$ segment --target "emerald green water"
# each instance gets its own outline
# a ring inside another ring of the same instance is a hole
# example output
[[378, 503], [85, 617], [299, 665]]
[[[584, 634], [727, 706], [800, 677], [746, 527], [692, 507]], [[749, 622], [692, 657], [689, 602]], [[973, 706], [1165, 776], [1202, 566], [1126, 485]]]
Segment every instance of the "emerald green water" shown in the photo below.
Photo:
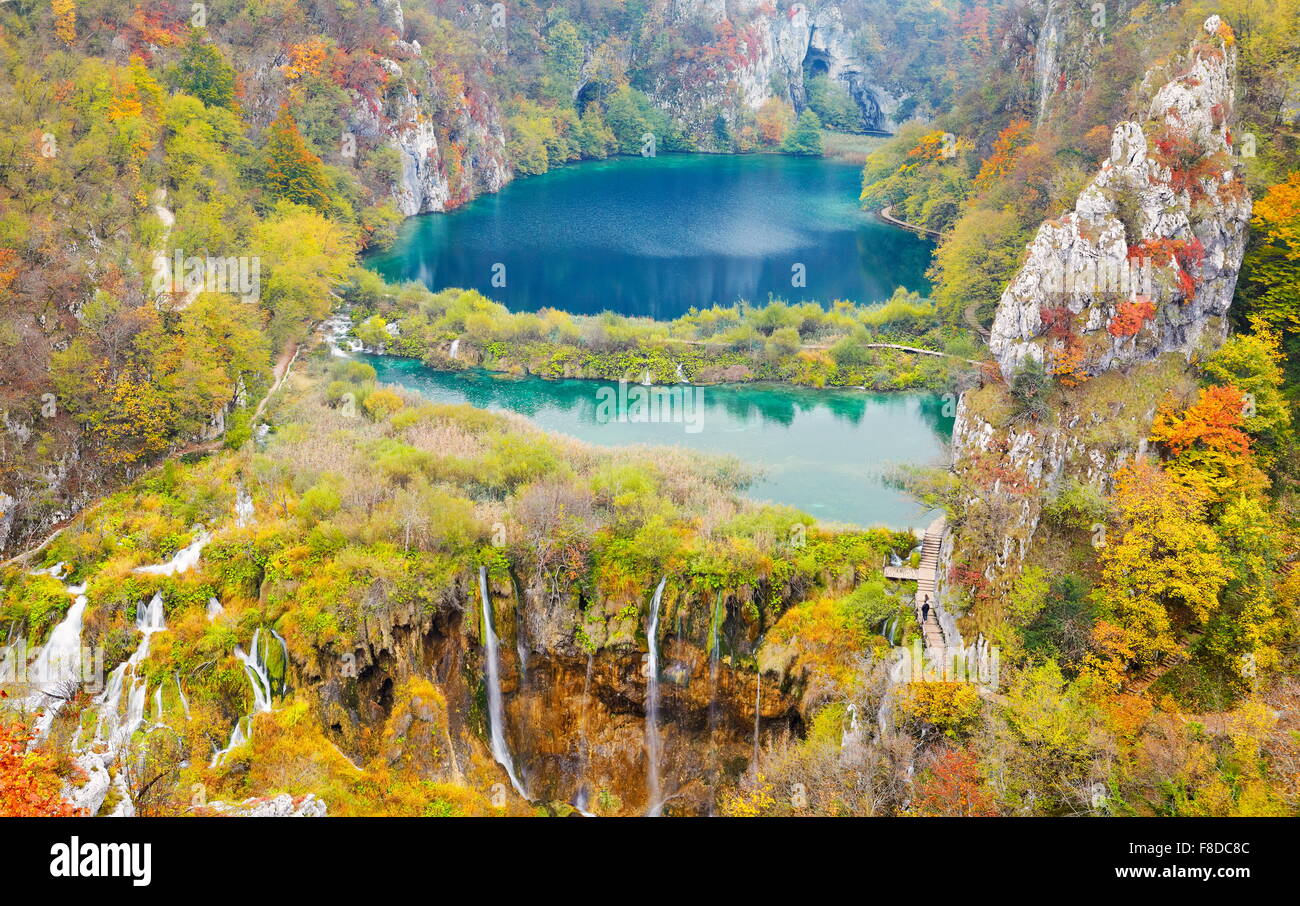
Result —
[[605, 399], [617, 396], [617, 385], [596, 381], [511, 378], [480, 371], [444, 372], [429, 369], [417, 360], [378, 356], [361, 356], [376, 368], [380, 382], [400, 385], [439, 403], [468, 403], [481, 408], [521, 413], [543, 428], [600, 445], [678, 445], [704, 452], [735, 455], [766, 473], [748, 492], [751, 498], [792, 505], [821, 520], [898, 528], [925, 526], [930, 516], [916, 502], [884, 482], [887, 470], [896, 463], [929, 464], [942, 459], [954, 420], [943, 415], [941, 398], [926, 394], [874, 394], [857, 391], [826, 391], [774, 386], [740, 385], [676, 389], [702, 395], [694, 434], [687, 420], [648, 422], [601, 421], [604, 414], [617, 414], [618, 408], [602, 411], [602, 389]]
[[[692, 308], [745, 300], [762, 303], [770, 297], [825, 303], [840, 299], [869, 303], [885, 300], [899, 286], [924, 292], [932, 245], [913, 234], [883, 224], [859, 207], [861, 167], [838, 161], [769, 155], [668, 154], [652, 158], [633, 157], [574, 165], [510, 183], [498, 193], [480, 197], [459, 210], [407, 219], [393, 248], [369, 257], [366, 263], [390, 280], [418, 280], [435, 290], [451, 287], [473, 288], [517, 311], [551, 307], [585, 315], [607, 311], [671, 320]], [[796, 285], [796, 267], [804, 284]]]

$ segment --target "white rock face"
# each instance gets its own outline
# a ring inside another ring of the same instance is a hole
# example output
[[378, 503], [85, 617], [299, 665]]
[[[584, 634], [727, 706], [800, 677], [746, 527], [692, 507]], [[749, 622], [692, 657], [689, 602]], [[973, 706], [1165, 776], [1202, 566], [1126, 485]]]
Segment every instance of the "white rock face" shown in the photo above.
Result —
[[[1067, 309], [1081, 339], [1103, 349], [1080, 366], [1093, 374], [1176, 351], [1189, 356], [1201, 344], [1219, 345], [1227, 335], [1226, 319], [1243, 253], [1251, 209], [1250, 199], [1233, 164], [1228, 126], [1232, 110], [1235, 51], [1218, 36], [1219, 20], [1214, 16], [1189, 53], [1187, 69], [1157, 91], [1151, 103], [1149, 123], [1123, 122], [1113, 131], [1111, 153], [1092, 183], [1079, 194], [1074, 212], [1043, 224], [1029, 248], [1025, 265], [1004, 292], [993, 323], [989, 345], [1008, 380], [1027, 357], [1056, 365], [1065, 351], [1061, 344], [1043, 336], [1050, 309]], [[1108, 329], [1120, 306], [1146, 300], [1155, 305], [1155, 316], [1135, 335], [1110, 336]], [[1199, 152], [1199, 161], [1186, 173], [1176, 173], [1159, 159], [1171, 139]]]
[[0, 490], [0, 550], [4, 549], [12, 529], [17, 501], [14, 497]]
[[210, 803], [209, 807], [223, 816], [234, 817], [327, 817], [327, 804], [312, 794], [296, 799], [287, 794], [282, 794], [273, 798], [250, 799], [238, 804], [229, 804], [221, 802]]
[[461, 174], [455, 186], [447, 165], [447, 150], [440, 145], [438, 126], [428, 112], [428, 105], [421, 97], [436, 95], [440, 89], [433, 73], [422, 63], [420, 42], [404, 40], [404, 15], [401, 0], [374, 0], [384, 13], [384, 22], [396, 36], [389, 49], [389, 55], [378, 61], [394, 80], [408, 80], [408, 86], [386, 107], [354, 91], [348, 114], [349, 128], [357, 138], [378, 140], [400, 153], [401, 171], [393, 190], [393, 204], [406, 216], [444, 210], [481, 192], [497, 192], [513, 175], [506, 165], [505, 134], [498, 109], [486, 99], [472, 109], [467, 102], [444, 128], [446, 137], [464, 150], [460, 157]]

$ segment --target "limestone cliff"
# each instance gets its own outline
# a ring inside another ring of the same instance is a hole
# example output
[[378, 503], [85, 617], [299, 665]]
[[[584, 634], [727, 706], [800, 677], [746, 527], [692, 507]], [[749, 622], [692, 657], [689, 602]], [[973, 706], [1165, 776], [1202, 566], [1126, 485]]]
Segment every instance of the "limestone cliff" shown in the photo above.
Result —
[[[981, 514], [961, 527], [947, 552], [951, 563], [990, 582], [1021, 557], [1036, 528], [1044, 496], [1068, 477], [1103, 489], [1117, 466], [1143, 453], [1155, 407], [1186, 375], [1186, 364], [1197, 354], [1215, 350], [1227, 336], [1227, 318], [1244, 249], [1251, 204], [1234, 155], [1232, 131], [1236, 53], [1232, 31], [1216, 16], [1208, 19], [1184, 56], [1149, 73], [1142, 87], [1142, 116], [1115, 126], [1109, 156], [1078, 198], [1073, 211], [1042, 225], [1028, 249], [1024, 264], [1000, 298], [989, 342], [1001, 378], [961, 397], [953, 439], [955, 466], [973, 492], [971, 509]], [[1056, 409], [1042, 420], [1020, 419], [1010, 412], [1005, 387], [1030, 359], [1041, 362], [1060, 388]]]
[[[489, 582], [494, 625], [499, 636], [506, 745], [532, 800], [579, 803], [603, 791], [616, 797], [619, 813], [638, 814], [648, 807], [646, 777], [647, 640], [641, 634], [643, 600], [611, 600], [585, 604], [575, 592], [551, 594], [526, 579]], [[322, 720], [341, 750], [359, 764], [376, 757], [435, 781], [465, 784], [505, 775], [491, 762], [482, 683], [486, 682], [478, 589], [471, 576], [450, 589], [435, 613], [392, 601], [377, 590], [357, 648], [336, 659], [313, 650], [308, 660], [293, 663], [293, 687], [314, 697]], [[766, 678], [760, 695], [758, 674], [737, 664], [756, 650], [763, 628], [747, 617], [743, 601], [730, 595], [706, 604], [675, 595], [671, 589], [665, 594], [660, 636], [661, 689], [660, 693], [661, 775], [672, 780], [663, 791], [671, 812], [707, 814], [722, 774], [748, 762], [757, 732], [764, 737], [801, 726], [797, 678]], [[709, 657], [707, 624], [699, 615], [713, 613], [716, 604], [722, 613], [717, 656]], [[575, 639], [575, 621], [600, 636], [598, 641]], [[430, 682], [423, 693], [403, 696], [412, 680]]]
[[704, 61], [666, 70], [649, 89], [654, 101], [687, 123], [692, 132], [707, 141], [715, 115], [734, 120], [738, 106], [755, 112], [769, 97], [785, 97], [800, 111], [807, 105], [806, 80], [816, 74], [843, 83], [859, 107], [866, 129], [882, 131], [894, 130], [902, 88], [882, 85], [862, 55], [858, 43], [864, 27], [863, 12], [838, 0], [788, 4], [783, 10], [767, 0], [674, 0], [657, 6], [651, 13], [659, 27], [679, 29], [698, 22], [720, 36], [736, 36], [734, 41], [724, 38], [715, 45], [721, 53]]

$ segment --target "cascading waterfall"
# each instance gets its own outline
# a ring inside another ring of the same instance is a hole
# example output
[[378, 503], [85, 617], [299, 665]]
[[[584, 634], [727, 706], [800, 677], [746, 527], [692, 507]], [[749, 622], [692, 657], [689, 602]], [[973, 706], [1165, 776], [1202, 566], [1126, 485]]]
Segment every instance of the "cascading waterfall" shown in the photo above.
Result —
[[[161, 593], [155, 593], [149, 601], [138, 603], [136, 611], [136, 629], [143, 635], [136, 650], [110, 673], [103, 689], [92, 701], [97, 713], [93, 740], [87, 748], [78, 732], [73, 744], [77, 763], [88, 779], [81, 787], [64, 789], [64, 799], [93, 815], [99, 811], [110, 787], [117, 788], [119, 799], [113, 816], [131, 816], [134, 810], [123, 772], [111, 770], [123, 748], [144, 723], [148, 698], [148, 684], [142, 675], [142, 665], [148, 657], [152, 635], [167, 629]], [[207, 531], [199, 529], [195, 540], [164, 563], [136, 568], [134, 572], [169, 576], [183, 573], [197, 566], [202, 550], [211, 538]], [[160, 684], [154, 695], [154, 724], [164, 723], [163, 692]], [[190, 710], [176, 674], [174, 678], [187, 720]], [[122, 710], [125, 695], [125, 716]]]
[[449, 358], [452, 360], [456, 360], [458, 356], [458, 351], [461, 341], [459, 337], [453, 340], [450, 346], [449, 353]]
[[[107, 742], [112, 751], [119, 749], [143, 723], [148, 691], [147, 680], [140, 676], [140, 665], [147, 659], [152, 635], [166, 629], [164, 609], [160, 593], [156, 593], [150, 601], [137, 606], [136, 627], [144, 636], [129, 659], [114, 670], [104, 691], [97, 700], [100, 707], [99, 719], [97, 723], [96, 742]], [[127, 696], [126, 720], [121, 722], [119, 710], [125, 685], [125, 673], [131, 671], [131, 686]]]
[[[255, 630], [248, 653], [237, 646], [234, 655], [243, 664], [253, 692], [254, 700], [254, 710], [237, 720], [232, 730], [231, 736], [226, 747], [215, 753], [209, 765], [215, 769], [229, 752], [251, 739], [255, 714], [273, 711], [273, 699], [278, 690], [273, 686], [267, 666], [264, 652], [268, 644], [262, 641], [262, 626]], [[273, 630], [268, 630], [271, 637], [280, 645], [281, 664], [287, 664], [287, 646], [283, 637]]]
[[178, 697], [183, 709], [183, 712], [187, 721], [191, 718], [188, 700], [183, 689], [177, 672], [174, 676]]
[[499, 642], [493, 627], [492, 614], [488, 589], [486, 567], [480, 567], [479, 581], [482, 605], [482, 631], [485, 653], [488, 694], [491, 751], [496, 761], [505, 769], [513, 787], [523, 799], [529, 798], [516, 774], [504, 733], [504, 707], [500, 684], [499, 665]]
[[880, 629], [880, 633], [889, 643], [892, 646], [896, 644], [899, 616], [897, 614], [887, 617], [883, 622]]
[[652, 601], [650, 621], [647, 634], [648, 652], [646, 710], [646, 736], [648, 763], [647, 779], [649, 799], [648, 816], [659, 816], [662, 810], [662, 795], [659, 770], [661, 746], [658, 722], [659, 696], [659, 669], [658, 628], [661, 600], [666, 581], [664, 576], [656, 589]]
[[224, 608], [221, 604], [215, 597], [211, 597], [207, 605], [206, 612], [207, 619], [210, 621], [214, 620], [224, 612]]
[[[113, 773], [110, 769], [133, 734], [144, 724], [148, 697], [148, 683], [140, 674], [140, 668], [148, 655], [152, 634], [167, 630], [160, 592], [136, 606], [136, 628], [144, 635], [133, 654], [111, 672], [104, 689], [94, 701], [98, 712], [95, 733], [89, 752], [81, 744], [73, 744], [79, 754], [76, 760], [88, 779], [82, 787], [65, 791], [65, 796], [77, 807], [86, 809], [91, 815], [97, 813], [110, 787], [117, 789], [119, 801], [112, 815], [118, 817], [134, 815], [134, 807], [122, 771]], [[154, 698], [156, 724], [162, 722], [161, 684]], [[121, 714], [124, 691], [126, 699], [125, 719]], [[126, 684], [127, 671], [132, 674], [129, 691]]]
[[185, 572], [197, 565], [203, 548], [209, 542], [211, 535], [206, 531], [200, 531], [193, 542], [180, 550], [168, 562], [146, 566], [138, 567], [132, 571], [139, 573], [171, 576]]
[[363, 345], [357, 340], [347, 336], [352, 327], [352, 319], [347, 313], [339, 313], [326, 320], [323, 324], [324, 335], [332, 356], [339, 358], [350, 358], [349, 352], [361, 351]]
[[[45, 704], [45, 710], [35, 722], [34, 729], [38, 737], [44, 736], [64, 702], [57, 694], [60, 686], [70, 681], [79, 682], [82, 677], [82, 654], [81, 637], [87, 600], [84, 585], [64, 588], [75, 597], [64, 618], [51, 633], [45, 645], [34, 660], [29, 675], [29, 679], [41, 685], [31, 698], [28, 705], [35, 708]], [[58, 563], [54, 569], [58, 569], [63, 565]], [[51, 576], [57, 577], [57, 573], [51, 572]]]

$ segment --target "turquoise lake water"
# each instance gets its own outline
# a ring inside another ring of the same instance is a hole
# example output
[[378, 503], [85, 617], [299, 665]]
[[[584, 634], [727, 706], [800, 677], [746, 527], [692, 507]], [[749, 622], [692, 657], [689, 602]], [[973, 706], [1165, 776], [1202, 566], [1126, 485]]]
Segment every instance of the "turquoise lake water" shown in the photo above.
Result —
[[677, 388], [677, 393], [700, 393], [687, 407], [678, 403], [673, 412], [687, 412], [691, 419], [648, 423], [605, 421], [602, 402], [618, 395], [617, 385], [599, 381], [505, 377], [481, 371], [443, 372], [427, 368], [417, 360], [378, 356], [361, 356], [377, 369], [380, 382], [400, 385], [441, 403], [468, 403], [480, 408], [521, 413], [543, 428], [600, 445], [678, 445], [705, 452], [735, 455], [765, 471], [765, 476], [748, 491], [750, 498], [793, 505], [822, 521], [923, 528], [932, 516], [905, 494], [887, 484], [886, 476], [893, 465], [938, 463], [944, 456], [954, 420], [944, 416], [941, 397], [927, 394], [876, 394], [859, 391], [823, 391], [777, 386], [739, 385]]
[[[671, 319], [695, 307], [745, 300], [762, 303], [772, 296], [791, 300], [877, 302], [889, 297], [897, 285], [924, 292], [932, 244], [914, 235], [885, 225], [859, 207], [861, 167], [843, 162], [776, 155], [672, 155], [582, 163], [512, 182], [496, 194], [483, 196], [455, 211], [408, 218], [393, 248], [368, 258], [366, 263], [390, 280], [418, 280], [435, 290], [451, 287], [474, 288], [518, 311], [552, 307], [578, 313], [614, 312]], [[493, 285], [493, 273], [504, 277], [505, 286]], [[794, 285], [798, 269], [805, 285]]]

